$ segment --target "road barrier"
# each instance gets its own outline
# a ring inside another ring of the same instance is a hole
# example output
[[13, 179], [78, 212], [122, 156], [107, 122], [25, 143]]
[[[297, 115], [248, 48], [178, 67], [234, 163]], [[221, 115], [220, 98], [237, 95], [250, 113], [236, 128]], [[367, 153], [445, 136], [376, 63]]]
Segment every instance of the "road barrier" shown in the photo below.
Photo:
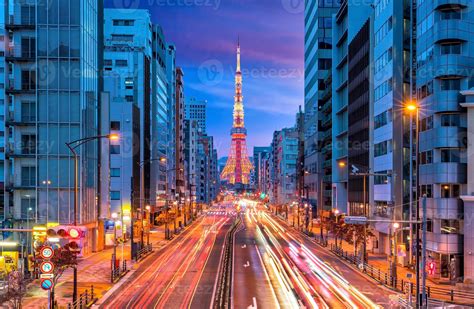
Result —
[[[388, 273], [381, 270], [367, 263], [362, 263], [361, 257], [356, 256], [352, 253], [345, 251], [341, 248], [331, 244], [330, 251], [350, 263], [356, 266], [360, 271], [369, 276], [378, 282], [397, 291], [407, 296], [410, 294], [414, 297], [416, 292], [412, 282], [394, 277], [394, 278]], [[461, 291], [458, 290], [427, 285], [427, 296], [430, 302], [441, 302], [446, 304], [450, 303], [465, 304], [474, 304], [474, 293]]]
[[240, 216], [234, 223], [227, 234], [224, 243], [224, 250], [219, 272], [215, 297], [213, 305], [215, 309], [231, 308], [232, 286], [233, 264], [233, 255], [234, 239], [234, 235], [238, 227], [241, 223]]
[[123, 260], [122, 267], [114, 265], [113, 261], [112, 263], [111, 272], [111, 283], [115, 283], [117, 282], [128, 272], [127, 267], [126, 260]]
[[72, 303], [68, 303], [67, 308], [70, 309], [79, 309], [90, 308], [98, 299], [94, 293], [94, 288], [92, 284], [90, 290], [85, 290], [85, 292], [81, 294], [80, 295], [78, 299], [74, 302]]

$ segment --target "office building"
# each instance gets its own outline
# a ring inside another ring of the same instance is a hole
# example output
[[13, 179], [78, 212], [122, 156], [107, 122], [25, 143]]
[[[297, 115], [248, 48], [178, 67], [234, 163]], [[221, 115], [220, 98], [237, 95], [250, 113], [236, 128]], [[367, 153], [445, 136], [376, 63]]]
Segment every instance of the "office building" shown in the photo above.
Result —
[[[324, 104], [322, 97], [324, 90], [324, 79], [333, 66], [332, 55], [332, 17], [337, 11], [340, 5], [338, 0], [332, 1], [308, 1], [305, 10], [305, 90], [304, 119], [304, 169], [298, 173], [304, 173], [304, 181], [300, 181], [301, 185], [306, 187], [307, 201], [313, 208], [324, 202], [318, 200], [322, 197], [318, 194], [323, 186], [323, 177], [322, 171], [319, 167], [323, 165], [323, 159], [320, 146], [324, 131], [321, 124], [328, 121], [321, 112], [321, 108]], [[324, 184], [330, 189], [331, 185], [326, 181]]]
[[[36, 223], [51, 223], [70, 224], [74, 222], [74, 171], [73, 156], [65, 144], [85, 137], [97, 136], [99, 132], [98, 116], [100, 108], [99, 95], [101, 88], [100, 72], [102, 63], [102, 18], [103, 10], [102, 3], [82, 0], [53, 2], [9, 0], [4, 2], [3, 11], [5, 26], [3, 39], [5, 59], [3, 89], [4, 110], [7, 128], [4, 135], [6, 155], [3, 168], [5, 180], [4, 212], [6, 221], [13, 226], [24, 225], [27, 217]], [[97, 249], [98, 219], [99, 171], [98, 140], [77, 147], [79, 162], [79, 194], [77, 222], [87, 227], [84, 254]]]
[[206, 112], [207, 100], [197, 100], [196, 98], [192, 98], [188, 100], [186, 100], [185, 111], [185, 118], [197, 121], [201, 132], [206, 135]]

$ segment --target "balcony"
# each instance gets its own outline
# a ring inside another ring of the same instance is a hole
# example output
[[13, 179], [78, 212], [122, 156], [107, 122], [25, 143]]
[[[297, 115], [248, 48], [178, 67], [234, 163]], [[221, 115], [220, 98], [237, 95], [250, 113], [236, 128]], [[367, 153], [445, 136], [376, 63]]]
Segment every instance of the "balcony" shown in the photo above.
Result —
[[459, 214], [463, 212], [463, 205], [461, 200], [456, 198], [427, 198], [427, 217], [430, 218], [455, 219], [459, 219]]
[[6, 58], [5, 56], [6, 61], [11, 62], [32, 62], [36, 61], [36, 52], [34, 49], [30, 50], [27, 48], [21, 48], [21, 46], [15, 46], [13, 47], [8, 49], [8, 52]]
[[433, 38], [434, 42], [439, 42], [443, 41], [456, 39], [465, 41], [469, 41], [471, 39], [470, 24], [465, 21], [461, 20], [442, 20], [435, 22], [433, 29]]
[[463, 148], [467, 147], [465, 139], [467, 130], [468, 129], [460, 127], [436, 127], [436, 128], [420, 133], [420, 152], [427, 150], [435, 148]]
[[27, 84], [23, 84], [21, 88], [19, 89], [15, 87], [14, 80], [11, 80], [6, 83], [5, 88], [6, 93], [15, 95], [16, 94], [30, 94], [32, 95], [36, 93], [36, 85], [33, 83]]
[[428, 250], [444, 254], [458, 254], [462, 253], [463, 247], [463, 239], [462, 235], [456, 234], [427, 233], [427, 248]]
[[433, 163], [435, 164], [421, 165], [420, 168], [420, 184], [429, 184], [454, 183], [458, 183], [462, 184], [467, 183], [467, 164], [463, 163]]
[[433, 58], [432, 64], [432, 68], [427, 67], [428, 70], [434, 72], [434, 76], [438, 78], [448, 76], [461, 76], [463, 77], [470, 76], [472, 68], [474, 66], [474, 62], [471, 57], [467, 57], [463, 55], [453, 54], [448, 54], [446, 55], [441, 55]]
[[427, 108], [435, 113], [441, 112], [454, 111], [454, 112], [463, 110], [459, 103], [462, 102], [462, 96], [459, 91], [455, 90], [446, 90], [442, 91], [440, 90], [420, 102], [420, 105]]
[[434, 8], [437, 9], [441, 9], [444, 7], [455, 7], [457, 6], [461, 8], [465, 8], [468, 7], [469, 4], [471, 4], [471, 0], [434, 0]]
[[26, 115], [23, 115], [15, 117], [15, 113], [13, 111], [9, 111], [7, 116], [5, 125], [8, 126], [35, 126], [36, 124], [36, 116], [34, 115], [30, 116]]

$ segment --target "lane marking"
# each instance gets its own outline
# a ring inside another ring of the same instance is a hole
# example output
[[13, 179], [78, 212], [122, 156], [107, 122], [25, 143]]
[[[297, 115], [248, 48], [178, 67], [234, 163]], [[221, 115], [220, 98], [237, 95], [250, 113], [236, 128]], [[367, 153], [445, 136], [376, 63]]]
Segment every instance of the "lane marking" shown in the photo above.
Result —
[[243, 265], [245, 268], [249, 267], [250, 265], [249, 261], [247, 261], [247, 263]]
[[253, 297], [253, 304], [247, 307], [247, 309], [257, 309], [257, 304], [256, 299], [257, 298]]

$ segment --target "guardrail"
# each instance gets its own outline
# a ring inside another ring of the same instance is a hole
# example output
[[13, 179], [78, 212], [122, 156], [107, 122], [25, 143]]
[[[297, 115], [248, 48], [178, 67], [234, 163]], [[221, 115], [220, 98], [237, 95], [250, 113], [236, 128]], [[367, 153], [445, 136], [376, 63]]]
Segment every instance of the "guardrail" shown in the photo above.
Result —
[[92, 284], [91, 287], [90, 292], [89, 290], [85, 290], [85, 292], [79, 295], [79, 297], [76, 301], [72, 303], [68, 303], [67, 308], [70, 309], [77, 309], [90, 308], [97, 300], [98, 299], [94, 293], [94, 288]]
[[[331, 244], [330, 249], [333, 253], [359, 268], [359, 270], [378, 282], [397, 291], [406, 295], [410, 295], [415, 296], [416, 293], [415, 288], [413, 283], [402, 279], [394, 278], [388, 273], [381, 270], [367, 263], [362, 263], [361, 259], [353, 254]], [[430, 302], [434, 302], [466, 304], [474, 304], [474, 293], [461, 291], [450, 288], [443, 288], [427, 285], [427, 296]]]
[[224, 249], [222, 262], [219, 269], [219, 274], [216, 293], [213, 305], [213, 308], [218, 309], [227, 308], [231, 308], [232, 285], [233, 259], [234, 235], [237, 229], [241, 222], [241, 218], [238, 218], [233, 225], [227, 234], [224, 243]]
[[123, 260], [121, 269], [120, 266], [116, 266], [114, 263], [114, 258], [112, 258], [111, 265], [112, 265], [111, 270], [111, 283], [115, 283], [119, 280], [128, 272], [127, 267], [126, 260]]
[[135, 260], [138, 262], [141, 259], [145, 257], [152, 252], [153, 252], [152, 244], [147, 244], [149, 245], [146, 245], [137, 252], [135, 256]]

